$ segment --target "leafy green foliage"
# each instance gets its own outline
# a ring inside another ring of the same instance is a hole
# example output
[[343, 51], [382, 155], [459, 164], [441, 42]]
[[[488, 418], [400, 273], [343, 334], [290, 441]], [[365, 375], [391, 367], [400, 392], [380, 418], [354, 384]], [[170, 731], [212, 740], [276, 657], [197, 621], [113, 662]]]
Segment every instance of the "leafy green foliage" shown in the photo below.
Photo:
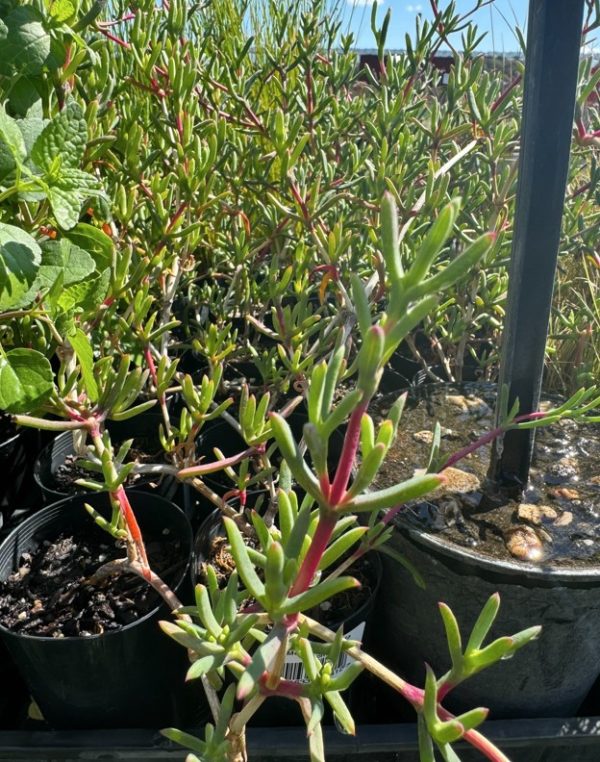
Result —
[[[180, 0], [109, 5], [60, 0], [25, 6], [6, 0], [0, 15], [0, 407], [16, 413], [51, 414], [60, 420], [37, 419], [37, 425], [80, 427], [87, 436], [83, 463], [92, 473], [84, 486], [112, 491], [113, 516], [95, 520], [136, 555], [121, 491], [129, 475], [146, 472], [186, 480], [227, 515], [227, 544], [237, 570], [221, 590], [210, 568], [195, 600], [162, 628], [194, 656], [188, 675], [221, 693], [221, 711], [201, 741], [171, 728], [166, 735], [211, 762], [227, 758], [234, 737], [261, 702], [276, 694], [297, 702], [307, 723], [311, 759], [321, 761], [325, 754], [320, 723], [328, 704], [347, 733], [355, 729], [342, 695], [365, 665], [356, 643], [313, 622], [313, 608], [357, 583], [344, 573], [361, 554], [384, 545], [392, 530], [385, 512], [438, 486], [439, 441], [435, 442], [426, 474], [386, 490], [368, 492], [395, 438], [404, 399], [376, 426], [367, 409], [389, 361], [394, 364], [400, 346], [430, 377], [464, 378], [467, 364], [493, 378], [507, 283], [506, 262], [511, 243], [521, 91], [520, 70], [486, 72], [486, 62], [474, 53], [481, 35], [447, 2], [434, 25], [419, 20], [403, 55], [393, 60], [384, 53], [390, 12], [379, 26], [376, 3], [370, 19], [378, 51], [377, 72], [359, 71], [352, 43], [322, 0], [284, 4], [216, 1], [192, 7]], [[580, 371], [590, 373], [594, 362], [589, 326], [598, 324], [595, 242], [598, 173], [593, 154], [597, 75], [583, 62], [577, 117], [587, 123], [578, 135], [565, 221], [565, 286], [557, 288], [557, 302], [572, 305], [558, 316], [552, 352], [569, 338], [581, 356]], [[451, 745], [483, 719], [482, 709], [451, 719], [437, 706], [451, 682], [428, 673], [423, 701], [417, 704], [422, 759], [457, 759]], [[442, 608], [451, 655], [451, 680], [463, 679], [511, 653], [536, 634], [531, 630], [484, 645], [496, 604], [487, 605], [465, 649], [450, 611]], [[138, 463], [130, 441], [113, 448], [105, 421], [122, 421], [151, 409], [158, 414], [159, 463]], [[506, 426], [544, 425], [567, 414], [594, 420], [595, 391], [573, 397], [540, 422], [517, 420], [517, 410], [504, 410]], [[203, 448], [204, 425], [222, 416], [246, 445], [236, 455]], [[456, 57], [445, 88], [430, 62], [446, 34], [462, 31], [463, 54]], [[286, 653], [301, 659], [307, 682], [284, 679]], [[292, 410], [300, 400], [309, 418], [299, 426]], [[226, 488], [209, 481], [215, 472], [223, 472]], [[352, 653], [350, 667], [337, 671], [341, 657]], [[243, 700], [241, 720], [234, 708], [235, 693]]]
[[34, 282], [42, 261], [42, 252], [37, 242], [26, 232], [12, 225], [0, 223], [0, 273], [2, 277], [0, 281], [0, 309], [4, 310], [20, 306], [24, 301]]
[[0, 408], [13, 413], [23, 413], [37, 410], [40, 406], [50, 395], [54, 389], [53, 378], [53, 373], [49, 362], [42, 354], [34, 350], [22, 348], [10, 350], [6, 353], [0, 353]]

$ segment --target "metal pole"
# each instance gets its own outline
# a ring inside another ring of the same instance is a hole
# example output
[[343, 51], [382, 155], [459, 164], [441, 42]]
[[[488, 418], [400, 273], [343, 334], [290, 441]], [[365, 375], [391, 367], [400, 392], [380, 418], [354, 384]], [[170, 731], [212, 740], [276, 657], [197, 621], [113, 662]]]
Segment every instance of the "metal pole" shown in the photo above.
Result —
[[[509, 407], [518, 397], [520, 413], [533, 412], [539, 405], [545, 351], [557, 258], [570, 151], [583, 20], [584, 0], [530, 0], [529, 11], [523, 112], [514, 233], [509, 279], [507, 314], [504, 328], [499, 385], [507, 384], [509, 391]], [[533, 448], [534, 432], [529, 431], [509, 431], [491, 458], [490, 476], [502, 486], [519, 488], [527, 483]]]

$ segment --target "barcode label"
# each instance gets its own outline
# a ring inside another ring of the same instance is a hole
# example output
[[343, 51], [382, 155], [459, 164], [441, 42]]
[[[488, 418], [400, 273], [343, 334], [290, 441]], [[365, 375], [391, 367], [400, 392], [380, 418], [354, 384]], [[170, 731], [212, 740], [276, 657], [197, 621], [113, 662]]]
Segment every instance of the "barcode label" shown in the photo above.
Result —
[[[309, 682], [302, 660], [294, 654], [288, 654], [285, 659], [282, 677], [287, 680], [305, 683]], [[353, 660], [345, 650], [340, 655], [338, 662], [332, 672], [332, 676], [337, 676], [343, 672]], [[361, 641], [364, 633], [365, 626], [365, 622], [362, 622], [343, 636], [347, 639]], [[324, 664], [327, 658], [324, 654], [316, 654], [316, 658]]]

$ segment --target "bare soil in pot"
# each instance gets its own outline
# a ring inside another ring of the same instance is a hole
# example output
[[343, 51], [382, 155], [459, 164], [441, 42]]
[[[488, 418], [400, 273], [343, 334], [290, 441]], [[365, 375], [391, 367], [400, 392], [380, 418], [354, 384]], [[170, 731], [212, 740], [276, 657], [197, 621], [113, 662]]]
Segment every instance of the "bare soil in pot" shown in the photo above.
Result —
[[[106, 532], [95, 524], [84, 508], [87, 502], [106, 519], [112, 512], [105, 492], [67, 498], [31, 514], [0, 544], [0, 579], [4, 581], [0, 597], [10, 595], [2, 613], [7, 627], [0, 616], [0, 635], [47, 722], [54, 728], [72, 729], [79, 728], [161, 727], [189, 722], [191, 709], [199, 705], [202, 697], [190, 694], [183, 680], [188, 664], [185, 651], [163, 634], [157, 621], [168, 615], [168, 608], [158, 596], [150, 597], [147, 583], [133, 575], [110, 576], [94, 587], [90, 579], [108, 559], [125, 555]], [[161, 569], [166, 583], [185, 602], [192, 593], [188, 575], [192, 558], [192, 534], [188, 519], [176, 505], [155, 494], [131, 491], [128, 497], [147, 544], [151, 563]]]
[[[48, 481], [47, 487], [59, 493], [66, 495], [74, 495], [86, 491], [76, 482], [81, 479], [95, 480], [95, 473], [84, 467], [81, 463], [81, 459], [76, 453], [70, 453], [65, 456], [63, 460], [44, 481]], [[136, 437], [127, 455], [126, 462], [149, 463], [165, 463], [165, 454], [156, 437], [149, 436], [145, 437]], [[124, 484], [128, 489], [149, 481], [148, 476], [139, 474], [130, 474]], [[112, 443], [116, 452], [123, 442], [117, 439]], [[71, 437], [71, 433], [67, 433], [66, 437]]]
[[[118, 629], [143, 617], [159, 604], [159, 596], [146, 582], [131, 574], [111, 575], [98, 582], [93, 582], [93, 576], [104, 564], [124, 557], [126, 551], [122, 542], [114, 540], [107, 534], [104, 542], [93, 525], [86, 530], [64, 531], [54, 540], [44, 540], [36, 549], [22, 554], [16, 569], [5, 581], [0, 582], [0, 624], [13, 632], [37, 636], [59, 638], [76, 636], [87, 637]], [[154, 571], [168, 581], [181, 573], [187, 559], [181, 560], [183, 551], [180, 541], [167, 531], [164, 537], [148, 538], [146, 546], [150, 563]]]
[[[447, 471], [448, 483], [423, 499], [410, 505], [402, 515], [402, 521], [431, 534], [440, 535], [454, 543], [500, 560], [517, 560], [556, 567], [595, 566], [600, 563], [600, 478], [597, 464], [600, 456], [600, 426], [583, 424], [572, 420], [564, 420], [549, 427], [537, 429], [535, 453], [530, 481], [519, 503], [492, 490], [486, 479], [490, 458], [490, 445], [486, 445], [468, 456]], [[411, 476], [428, 462], [436, 420], [441, 426], [442, 453], [448, 456], [475, 441], [494, 426], [495, 385], [489, 384], [466, 384], [460, 385], [429, 385], [421, 388], [413, 395], [401, 420], [396, 440], [377, 479], [377, 488], [387, 487]], [[379, 397], [374, 407], [376, 417], [383, 418], [397, 395]], [[556, 400], [543, 399], [541, 409], [556, 405]]]

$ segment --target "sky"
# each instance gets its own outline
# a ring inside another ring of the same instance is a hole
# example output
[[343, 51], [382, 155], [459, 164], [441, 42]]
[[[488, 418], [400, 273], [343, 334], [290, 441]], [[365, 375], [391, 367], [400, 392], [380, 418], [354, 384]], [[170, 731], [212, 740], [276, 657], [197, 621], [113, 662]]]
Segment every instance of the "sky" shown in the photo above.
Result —
[[[487, 32], [486, 37], [479, 47], [483, 51], [494, 51], [498, 53], [518, 52], [519, 48], [513, 30], [518, 23], [524, 31], [526, 24], [528, 0], [494, 0], [493, 4], [480, 8], [470, 19], [478, 26], [480, 33]], [[387, 10], [391, 8], [391, 18], [386, 47], [390, 49], [404, 49], [405, 34], [414, 32], [416, 15], [420, 13], [423, 19], [433, 19], [430, 0], [378, 0], [378, 19], [382, 19]], [[374, 48], [374, 41], [370, 26], [370, 18], [373, 0], [339, 0], [343, 14], [343, 29], [351, 31], [355, 34], [355, 48]], [[474, 6], [474, 0], [456, 0], [457, 12], [465, 12]], [[445, 0], [438, 0], [438, 4], [441, 9], [446, 5]]]

